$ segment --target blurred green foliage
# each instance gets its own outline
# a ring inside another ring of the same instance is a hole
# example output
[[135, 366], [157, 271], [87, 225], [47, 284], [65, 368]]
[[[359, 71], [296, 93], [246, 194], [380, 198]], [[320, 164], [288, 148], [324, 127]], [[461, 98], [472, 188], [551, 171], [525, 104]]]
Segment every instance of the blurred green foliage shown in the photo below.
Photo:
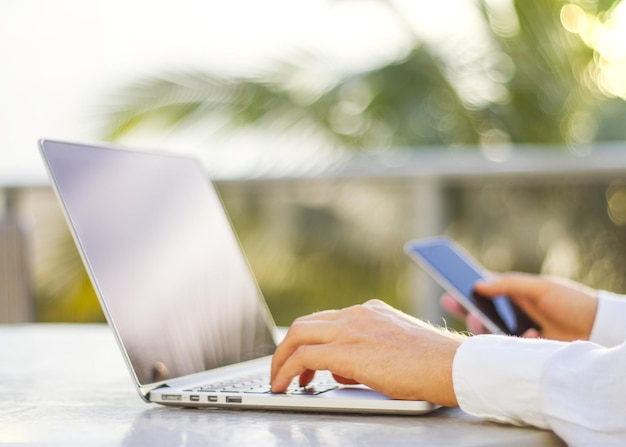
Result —
[[[295, 58], [276, 62], [274, 68], [249, 76], [224, 77], [215, 73], [173, 71], [166, 75], [152, 75], [131, 83], [119, 92], [117, 105], [111, 111], [105, 139], [119, 142], [150, 122], [158, 133], [186, 125], [206, 124], [207, 133], [225, 135], [247, 129], [294, 135], [293, 146], [313, 135], [327, 142], [329, 147], [379, 151], [389, 148], [419, 149], [425, 146], [453, 146], [478, 148], [521, 143], [553, 143], [554, 147], [575, 148], [600, 140], [626, 140], [625, 103], [601, 85], [602, 54], [586, 39], [582, 29], [566, 29], [571, 14], [597, 27], [609, 21], [618, 1], [512, 0], [510, 8], [495, 8], [497, 2], [478, 1], [485, 39], [474, 42], [448, 41], [426, 44], [418, 36], [398, 10], [398, 26], [404, 26], [412, 37], [408, 50], [397, 60], [358, 73], [336, 73], [328, 66], [330, 83], [312, 88], [302, 81], [311, 67], [320, 68], [320, 58], [304, 48]], [[381, 182], [359, 186], [361, 194], [347, 182], [323, 187], [324, 203], [320, 205], [318, 186], [308, 185], [308, 193], [264, 195], [254, 184], [246, 191], [227, 184], [219, 185], [227, 207], [254, 270], [280, 324], [287, 324], [297, 315], [324, 308], [339, 307], [377, 296], [406, 309], [408, 281], [401, 243], [411, 235], [411, 187]], [[450, 223], [445, 229], [465, 242], [479, 258], [489, 261], [487, 248], [503, 241], [495, 235], [514, 236], [512, 228], [521, 231], [519, 224], [506, 228], [508, 207], [500, 203], [499, 228], [483, 225], [480, 217], [472, 214], [472, 193], [450, 190]], [[68, 280], [52, 294], [79, 308], [83, 302], [95, 303], [92, 294]], [[539, 270], [547, 251], [531, 244], [535, 248], [529, 262], [496, 262], [489, 267]], [[525, 230], [540, 232], [543, 227], [537, 219]], [[66, 319], [59, 307], [46, 318]], [[529, 209], [540, 203], [544, 193], [536, 193]], [[65, 257], [66, 245], [59, 244], [58, 256]], [[524, 246], [503, 245], [524, 254]], [[46, 303], [59, 301], [48, 293]], [[346, 213], [350, 207], [360, 208], [360, 212]], [[563, 230], [571, 241], [575, 232]], [[95, 314], [80, 312], [76, 319]], [[395, 2], [383, 2], [393, 11]], [[569, 197], [570, 192], [559, 190], [562, 197]], [[84, 274], [76, 280], [84, 284]], [[591, 202], [604, 204], [603, 198]], [[553, 222], [548, 212], [543, 217]], [[580, 239], [579, 249], [587, 243]]]
[[[111, 113], [111, 126], [106, 136], [112, 140], [122, 138], [147, 121], [154, 120], [165, 129], [184, 123], [208, 121], [217, 117], [224, 118], [222, 131], [229, 132], [245, 127], [268, 129], [274, 133], [296, 128], [304, 139], [313, 132], [323, 135], [332, 146], [378, 150], [390, 147], [418, 148], [425, 145], [465, 145], [511, 143], [566, 143], [574, 145], [612, 138], [625, 139], [626, 132], [619, 124], [607, 129], [605, 123], [626, 111], [622, 100], [603, 107], [611, 97], [599, 87], [603, 60], [600, 54], [585, 41], [582, 35], [568, 30], [562, 25], [565, 7], [576, 5], [576, 10], [592, 26], [599, 27], [608, 20], [619, 1], [520, 0], [512, 2], [513, 8], [494, 8], [497, 2], [479, 1], [485, 39], [474, 42], [442, 41], [437, 45], [424, 43], [398, 10], [398, 26], [404, 26], [413, 37], [405, 55], [397, 60], [364, 72], [341, 74], [329, 67], [326, 78], [337, 80], [325, 86], [306, 87], [307, 71], [325, 66], [318, 56], [304, 50], [295, 58], [277, 62], [274, 68], [252, 76], [224, 78], [214, 73], [170, 73], [166, 76], [154, 76], [131, 83], [120, 95], [120, 103]], [[385, 2], [395, 12], [394, 2]]]

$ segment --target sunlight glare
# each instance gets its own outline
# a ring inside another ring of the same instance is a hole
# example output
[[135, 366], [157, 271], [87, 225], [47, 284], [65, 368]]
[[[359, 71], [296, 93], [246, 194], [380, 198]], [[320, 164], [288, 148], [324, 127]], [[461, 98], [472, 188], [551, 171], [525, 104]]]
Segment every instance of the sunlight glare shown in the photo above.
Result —
[[601, 17], [590, 15], [578, 6], [573, 4], [565, 5], [561, 11], [561, 22], [568, 31], [579, 35], [588, 46], [599, 54], [595, 61], [596, 68], [593, 72], [594, 81], [600, 90], [608, 96], [626, 98], [626, 3], [621, 2], [610, 15]]

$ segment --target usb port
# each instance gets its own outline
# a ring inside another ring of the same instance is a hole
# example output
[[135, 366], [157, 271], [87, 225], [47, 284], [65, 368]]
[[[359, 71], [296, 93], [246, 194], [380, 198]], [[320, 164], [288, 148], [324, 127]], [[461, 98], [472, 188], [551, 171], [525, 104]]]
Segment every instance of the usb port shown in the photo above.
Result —
[[226, 400], [227, 403], [242, 403], [242, 397], [234, 396], [227, 396], [225, 400]]
[[190, 401], [194, 402], [198, 402], [200, 400], [200, 396], [198, 395], [191, 395], [190, 397]]

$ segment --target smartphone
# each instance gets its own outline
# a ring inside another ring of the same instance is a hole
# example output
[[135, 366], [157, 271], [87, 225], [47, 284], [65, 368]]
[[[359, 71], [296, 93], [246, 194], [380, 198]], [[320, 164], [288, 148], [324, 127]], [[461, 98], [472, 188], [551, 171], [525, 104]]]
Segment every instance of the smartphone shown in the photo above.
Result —
[[456, 243], [448, 237], [439, 237], [414, 240], [405, 244], [405, 252], [466, 309], [479, 317], [484, 326], [492, 333], [520, 336], [530, 328], [538, 328], [537, 324], [506, 296], [488, 298], [477, 294], [474, 290], [474, 285], [477, 281], [488, 277], [488, 272]]

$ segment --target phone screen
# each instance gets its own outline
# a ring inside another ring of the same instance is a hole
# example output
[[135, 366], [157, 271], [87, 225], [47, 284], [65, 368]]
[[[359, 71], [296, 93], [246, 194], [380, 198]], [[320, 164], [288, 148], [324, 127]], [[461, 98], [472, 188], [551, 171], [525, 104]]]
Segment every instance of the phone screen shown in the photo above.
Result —
[[[478, 263], [470, 258], [450, 239], [442, 237], [407, 243], [406, 249], [408, 253], [424, 266], [429, 273], [436, 273], [435, 277], [445, 289], [454, 294], [460, 294], [498, 328], [500, 332], [511, 335], [521, 335], [530, 328], [538, 327], [527, 315], [506, 296], [501, 296], [494, 298], [486, 298], [474, 292], [474, 284], [480, 279], [486, 278], [484, 271]], [[451, 286], [455, 290], [450, 290]]]

